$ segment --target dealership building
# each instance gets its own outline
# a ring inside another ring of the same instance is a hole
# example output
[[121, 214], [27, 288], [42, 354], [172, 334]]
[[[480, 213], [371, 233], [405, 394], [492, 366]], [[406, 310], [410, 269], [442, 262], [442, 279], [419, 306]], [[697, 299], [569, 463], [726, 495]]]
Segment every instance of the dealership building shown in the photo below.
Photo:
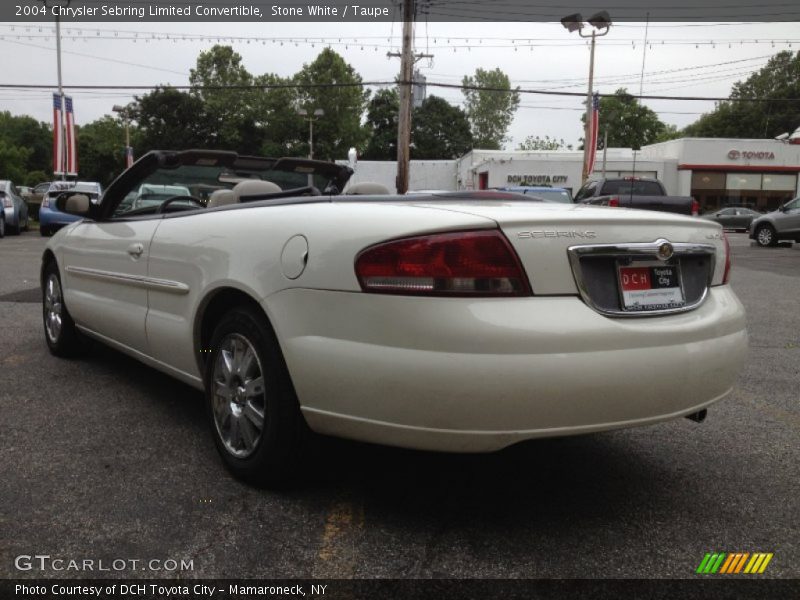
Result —
[[[771, 210], [800, 194], [798, 178], [800, 171], [800, 144], [758, 139], [683, 138], [643, 147], [638, 151], [614, 148], [598, 152], [592, 178], [626, 176], [653, 177], [661, 179], [670, 195], [690, 195], [697, 199], [703, 212], [727, 205], [745, 205], [761, 210]], [[413, 160], [410, 167], [409, 190], [473, 190], [522, 185], [543, 185], [570, 189], [574, 193], [581, 187], [582, 151], [507, 151], [473, 150], [458, 159], [437, 161]], [[359, 161], [353, 181], [372, 181], [384, 184], [391, 190], [395, 190], [396, 163], [392, 162]]]

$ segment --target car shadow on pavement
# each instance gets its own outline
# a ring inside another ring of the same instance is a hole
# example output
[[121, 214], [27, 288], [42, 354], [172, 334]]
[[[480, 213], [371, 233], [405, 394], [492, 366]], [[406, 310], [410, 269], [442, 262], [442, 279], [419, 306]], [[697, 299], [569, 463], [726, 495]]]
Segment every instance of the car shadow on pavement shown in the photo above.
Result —
[[316, 508], [321, 497], [357, 499], [358, 504], [406, 520], [468, 522], [480, 515], [481, 522], [510, 527], [522, 517], [544, 523], [551, 520], [567, 527], [576, 513], [622, 518], [630, 511], [646, 505], [651, 509], [678, 484], [672, 477], [675, 472], [650, 459], [650, 454], [631, 449], [626, 431], [527, 441], [492, 454], [452, 454], [399, 449], [315, 435], [301, 472], [293, 484], [278, 491], [256, 490], [234, 480], [224, 469], [217, 455], [205, 416], [202, 393], [123, 354], [96, 343], [87, 357], [97, 375], [116, 378], [121, 388], [133, 392], [125, 401], [141, 404], [131, 409], [147, 417], [149, 430], [160, 429], [170, 437], [180, 428], [180, 438], [170, 445], [175, 454], [195, 453], [183, 467], [199, 469], [194, 482], [228, 488], [228, 493], [252, 498], [254, 494], [274, 495]]

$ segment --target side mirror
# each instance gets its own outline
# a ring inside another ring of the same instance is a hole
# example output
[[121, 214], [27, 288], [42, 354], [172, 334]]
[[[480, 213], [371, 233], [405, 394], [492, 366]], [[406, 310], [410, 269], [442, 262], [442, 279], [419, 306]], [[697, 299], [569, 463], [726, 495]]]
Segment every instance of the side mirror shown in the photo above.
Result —
[[79, 192], [67, 192], [59, 195], [56, 201], [56, 206], [58, 210], [68, 214], [85, 217], [90, 215], [92, 205], [89, 196]]

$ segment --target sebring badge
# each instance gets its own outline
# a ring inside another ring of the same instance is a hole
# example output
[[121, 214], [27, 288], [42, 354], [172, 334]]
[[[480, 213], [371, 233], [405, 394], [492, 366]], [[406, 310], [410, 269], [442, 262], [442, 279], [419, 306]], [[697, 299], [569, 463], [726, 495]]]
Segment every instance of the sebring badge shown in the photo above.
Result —
[[521, 231], [517, 233], [518, 238], [523, 239], [556, 238], [584, 238], [591, 239], [596, 238], [596, 232], [592, 231], [566, 230], [568, 231], [546, 230], [540, 230], [536, 231]]
[[668, 242], [663, 242], [658, 248], [658, 258], [662, 260], [667, 260], [673, 256], [674, 250], [672, 245]]

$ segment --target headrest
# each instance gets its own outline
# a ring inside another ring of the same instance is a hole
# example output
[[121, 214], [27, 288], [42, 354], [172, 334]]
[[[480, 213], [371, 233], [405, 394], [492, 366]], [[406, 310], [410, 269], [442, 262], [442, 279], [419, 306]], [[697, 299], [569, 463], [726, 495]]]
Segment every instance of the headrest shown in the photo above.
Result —
[[250, 179], [238, 182], [235, 186], [232, 191], [236, 198], [236, 202], [241, 202], [243, 196], [248, 196], [261, 195], [281, 192], [283, 190], [276, 184], [269, 181], [254, 179]]
[[351, 195], [387, 195], [391, 193], [388, 188], [382, 184], [370, 182], [361, 182], [352, 184], [344, 193]]
[[216, 190], [210, 195], [207, 205], [207, 208], [212, 208], [237, 203], [238, 200], [232, 190], [224, 189]]

